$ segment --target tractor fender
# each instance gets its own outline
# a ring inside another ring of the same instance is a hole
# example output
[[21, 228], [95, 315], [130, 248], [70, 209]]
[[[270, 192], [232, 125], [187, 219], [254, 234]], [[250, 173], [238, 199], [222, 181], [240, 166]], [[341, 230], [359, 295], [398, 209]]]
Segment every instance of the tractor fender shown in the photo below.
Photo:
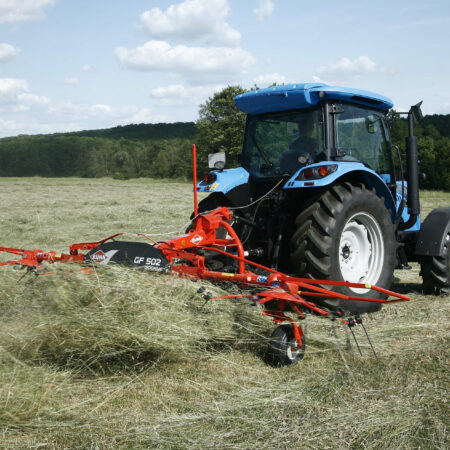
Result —
[[444, 246], [445, 240], [450, 230], [450, 207], [440, 207], [431, 211], [422, 224], [419, 232], [415, 252], [416, 255], [427, 256], [441, 256]]
[[204, 181], [199, 182], [197, 185], [197, 192], [219, 192], [226, 194], [233, 189], [244, 184], [247, 184], [250, 176], [249, 172], [242, 167], [237, 167], [239, 168], [227, 169], [221, 171], [217, 170], [210, 171], [216, 176], [214, 181], [209, 183]]
[[212, 196], [218, 198], [223, 194], [231, 205], [236, 206], [242, 206], [250, 203], [249, 172], [241, 167], [232, 169], [228, 169], [220, 171], [216, 170], [211, 171], [210, 173], [215, 175], [215, 179], [209, 182], [203, 181], [197, 184], [197, 192], [208, 192], [211, 194], [208, 198]]
[[[358, 162], [330, 162], [326, 161], [304, 167], [294, 174], [285, 184], [284, 189], [303, 189], [325, 187], [343, 181], [348, 181], [353, 184], [360, 182], [364, 182], [369, 188], [375, 189], [377, 196], [384, 199], [386, 208], [391, 211], [391, 216], [393, 223], [397, 217], [397, 212], [396, 203], [392, 194], [386, 183], [390, 180], [388, 175], [381, 176], [373, 170]], [[306, 170], [316, 167], [325, 166], [335, 166], [330, 174], [321, 178], [315, 179], [304, 179], [302, 173]]]

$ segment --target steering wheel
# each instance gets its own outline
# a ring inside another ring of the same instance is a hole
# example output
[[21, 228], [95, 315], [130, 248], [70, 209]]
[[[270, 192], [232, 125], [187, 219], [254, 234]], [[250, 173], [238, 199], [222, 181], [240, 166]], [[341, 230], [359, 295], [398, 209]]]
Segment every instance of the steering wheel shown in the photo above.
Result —
[[359, 151], [352, 147], [347, 147], [349, 148], [339, 148], [338, 150], [344, 153], [341, 157], [340, 155], [341, 160], [346, 161], [348, 161], [363, 162], [363, 158]]
[[302, 165], [303, 168], [306, 165], [312, 164], [314, 162], [312, 157], [310, 153], [306, 151], [302, 151], [304, 152], [300, 152], [297, 157], [297, 161]]

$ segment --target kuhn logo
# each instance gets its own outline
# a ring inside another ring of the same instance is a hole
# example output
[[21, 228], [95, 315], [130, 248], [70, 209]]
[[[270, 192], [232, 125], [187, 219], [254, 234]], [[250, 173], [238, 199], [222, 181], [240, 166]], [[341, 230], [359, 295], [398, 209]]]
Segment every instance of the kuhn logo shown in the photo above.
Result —
[[94, 261], [99, 263], [105, 260], [106, 258], [106, 256], [104, 252], [100, 250], [101, 251], [97, 251], [95, 254], [91, 255], [91, 259]]
[[196, 245], [200, 243], [203, 239], [203, 237], [198, 235], [194, 236], [190, 241], [192, 244]]
[[95, 253], [91, 255], [90, 256], [91, 260], [99, 264], [108, 264], [108, 263], [111, 259], [118, 251], [119, 250], [112, 250], [105, 253], [100, 250]]

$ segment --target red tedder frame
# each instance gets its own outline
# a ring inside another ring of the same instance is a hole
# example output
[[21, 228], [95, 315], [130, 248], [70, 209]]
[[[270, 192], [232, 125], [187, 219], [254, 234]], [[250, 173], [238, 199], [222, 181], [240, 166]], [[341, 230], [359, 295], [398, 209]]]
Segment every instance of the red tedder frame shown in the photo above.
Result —
[[[410, 301], [409, 297], [373, 285], [340, 281], [320, 280], [294, 277], [246, 259], [243, 244], [230, 223], [233, 216], [232, 211], [224, 206], [206, 213], [198, 213], [196, 187], [194, 183], [195, 216], [187, 233], [173, 239], [157, 242], [143, 235], [151, 241], [150, 245], [169, 261], [167, 272], [188, 278], [234, 282], [249, 290], [241, 295], [214, 297], [208, 295], [207, 299], [231, 298], [242, 297], [262, 306], [264, 315], [279, 323], [286, 321], [292, 323], [295, 339], [301, 347], [302, 329], [291, 316], [301, 320], [306, 312], [311, 312], [321, 316], [339, 320], [350, 326], [352, 319], [345, 319], [343, 315], [326, 309], [317, 303], [317, 299], [362, 301], [366, 302], [387, 303]], [[54, 251], [46, 252], [39, 250], [25, 250], [0, 246], [0, 251], [17, 255], [20, 259], [0, 262], [0, 266], [17, 265], [25, 267], [37, 274], [41, 274], [44, 263], [88, 263], [90, 268], [97, 263], [86, 258], [86, 254], [106, 242], [125, 233], [118, 233], [101, 241], [71, 244], [69, 254], [58, 254]], [[205, 253], [216, 252], [236, 262], [236, 272], [220, 272], [209, 270], [205, 260]], [[385, 295], [385, 299], [350, 296], [327, 289], [328, 286], [357, 288], [379, 292]], [[218, 238], [217, 230], [224, 227], [227, 233], [227, 238]], [[194, 180], [196, 180], [196, 165], [194, 161]], [[195, 162], [196, 149], [194, 145], [193, 152]], [[249, 269], [258, 269], [258, 274]], [[263, 307], [270, 304], [270, 308]]]
[[[375, 286], [367, 284], [293, 277], [278, 271], [246, 259], [242, 243], [229, 222], [232, 218], [232, 212], [227, 208], [221, 207], [211, 212], [198, 215], [193, 221], [192, 227], [187, 234], [171, 239], [152, 244], [170, 263], [170, 272], [183, 277], [210, 280], [219, 280], [237, 283], [245, 288], [253, 288], [252, 292], [236, 296], [211, 297], [209, 299], [245, 297], [262, 306], [271, 302], [270, 310], [264, 309], [262, 314], [270, 317], [277, 323], [287, 321], [292, 324], [296, 340], [301, 346], [302, 329], [288, 313], [293, 313], [299, 319], [303, 319], [305, 310], [321, 316], [339, 320], [347, 324], [351, 323], [342, 317], [337, 317], [331, 312], [318, 305], [313, 299], [319, 298], [384, 303], [391, 303], [410, 300], [409, 297]], [[119, 233], [100, 241], [75, 244], [71, 245], [69, 254], [58, 254], [54, 251], [28, 250], [0, 247], [0, 251], [19, 255], [21, 259], [0, 262], [0, 266], [5, 265], [18, 265], [27, 267], [38, 275], [44, 263], [82, 263], [86, 261], [84, 250], [89, 251], [98, 247], [103, 243], [123, 233]], [[215, 252], [237, 261], [237, 272], [217, 272], [208, 269], [205, 263], [204, 251]], [[351, 296], [329, 290], [324, 286], [343, 286], [380, 292], [392, 298], [382, 299]], [[225, 239], [217, 238], [217, 230], [222, 227], [226, 229], [229, 237]], [[253, 267], [267, 273], [267, 275], [256, 274], [248, 268]]]

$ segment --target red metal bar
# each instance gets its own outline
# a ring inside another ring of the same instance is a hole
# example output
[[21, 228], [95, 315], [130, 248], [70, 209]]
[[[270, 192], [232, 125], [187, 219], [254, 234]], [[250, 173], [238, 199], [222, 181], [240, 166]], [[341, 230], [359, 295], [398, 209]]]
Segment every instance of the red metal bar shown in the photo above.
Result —
[[[399, 298], [389, 300], [387, 299], [373, 299], [364, 297], [350, 296], [343, 295], [339, 297], [335, 295], [339, 293], [334, 293], [334, 297], [345, 300], [360, 301], [374, 302], [381, 303], [390, 303], [404, 301], [410, 301], [410, 298], [397, 293], [393, 293], [389, 295], [391, 295]], [[333, 291], [327, 291], [326, 293], [299, 291], [299, 295], [308, 296], [327, 298], [331, 298], [329, 292]], [[377, 290], [376, 288], [372, 290]]]
[[193, 179], [194, 199], [194, 216], [195, 218], [198, 214], [198, 204], [197, 183], [197, 151], [196, 146], [194, 143], [192, 147], [193, 167]]
[[[354, 288], [365, 289], [369, 289], [377, 291], [388, 295], [395, 296], [402, 299], [406, 301], [410, 300], [410, 298], [401, 294], [396, 293], [392, 291], [374, 285], [368, 284], [347, 282], [341, 281], [326, 280], [306, 279], [302, 278], [292, 277], [285, 275], [289, 281], [296, 282], [304, 283], [310, 285], [317, 285], [315, 284], [323, 285], [342, 286]], [[312, 286], [308, 286], [309, 289]]]
[[244, 249], [242, 244], [240, 240], [235, 231], [229, 223], [225, 221], [221, 221], [220, 226], [224, 227], [227, 231], [228, 233], [235, 242], [237, 246], [239, 258], [239, 273], [244, 273], [245, 269], [245, 258]]
[[[279, 275], [279, 281], [296, 284], [299, 288], [301, 287], [309, 289], [314, 292], [309, 293], [302, 291], [303, 295], [317, 296], [324, 297], [342, 299], [346, 300], [365, 301], [381, 303], [388, 303], [402, 301], [410, 301], [409, 297], [380, 287], [369, 284], [345, 282], [344, 281], [318, 280], [303, 278], [291, 277], [275, 270], [249, 260], [244, 257], [234, 255], [217, 248], [204, 246], [203, 249], [217, 252], [225, 255], [237, 260], [241, 263], [248, 264]], [[340, 286], [364, 289], [368, 289], [380, 292], [397, 298], [396, 300], [371, 299], [363, 297], [351, 296], [328, 290], [316, 285], [319, 284], [334, 286]]]
[[96, 242], [92, 242], [76, 243], [71, 245], [70, 248], [70, 253], [73, 254], [77, 254], [78, 250], [90, 250], [109, 240], [121, 235], [123, 235], [126, 233], [117, 233], [104, 239]]
[[23, 255], [25, 251], [25, 250], [13, 248], [4, 247], [0, 247], [0, 251], [18, 255]]

